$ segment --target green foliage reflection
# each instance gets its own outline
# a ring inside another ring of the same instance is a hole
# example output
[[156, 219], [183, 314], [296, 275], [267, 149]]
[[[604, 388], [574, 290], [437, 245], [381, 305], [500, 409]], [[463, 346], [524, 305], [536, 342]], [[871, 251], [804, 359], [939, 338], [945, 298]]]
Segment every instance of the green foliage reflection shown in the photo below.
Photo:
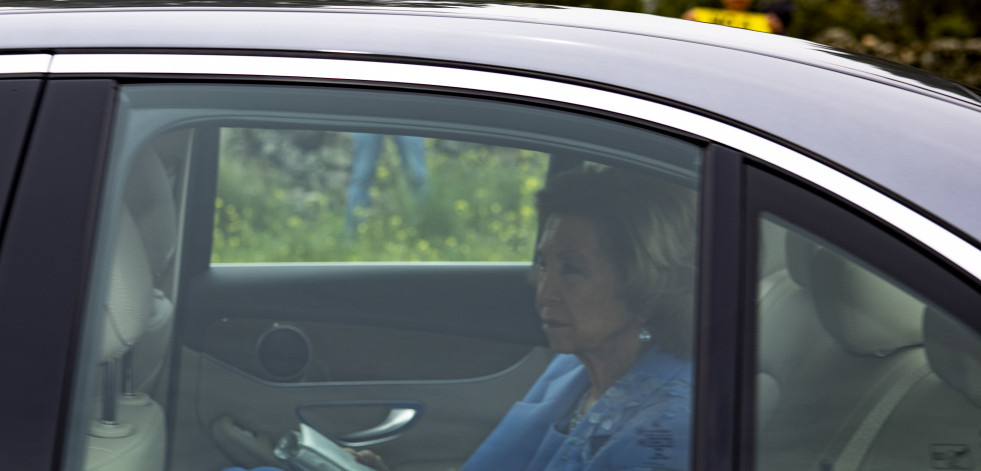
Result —
[[[370, 191], [373, 204], [352, 235], [345, 228], [345, 184], [350, 165], [350, 144], [345, 134], [329, 133], [315, 149], [310, 149], [311, 132], [227, 129], [223, 133], [214, 221], [212, 262], [419, 261], [530, 261], [537, 224], [534, 208], [534, 193], [543, 186], [548, 156], [531, 151], [448, 141], [426, 140], [429, 183], [423, 195], [413, 194], [405, 178], [400, 178], [400, 163], [393, 146], [388, 143], [377, 167], [375, 183]], [[283, 158], [293, 152], [288, 142], [304, 141], [307, 149], [301, 157]]]

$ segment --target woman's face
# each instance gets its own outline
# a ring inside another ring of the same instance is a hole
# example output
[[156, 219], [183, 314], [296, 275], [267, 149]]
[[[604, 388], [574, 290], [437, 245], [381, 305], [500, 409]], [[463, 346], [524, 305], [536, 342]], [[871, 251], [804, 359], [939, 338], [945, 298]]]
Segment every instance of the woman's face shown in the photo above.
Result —
[[600, 227], [591, 220], [580, 216], [551, 215], [546, 220], [540, 241], [536, 251], [536, 272], [537, 282], [536, 305], [551, 348], [560, 353], [610, 352], [635, 342], [641, 325], [620, 294], [620, 280], [612, 261], [601, 246], [602, 234]]

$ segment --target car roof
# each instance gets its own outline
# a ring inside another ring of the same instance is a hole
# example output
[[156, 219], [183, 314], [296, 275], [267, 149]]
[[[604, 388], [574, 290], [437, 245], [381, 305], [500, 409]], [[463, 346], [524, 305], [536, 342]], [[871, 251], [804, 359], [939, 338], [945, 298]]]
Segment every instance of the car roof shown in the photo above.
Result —
[[972, 89], [913, 68], [792, 38], [641, 14], [540, 5], [439, 1], [171, 1], [0, 1], [0, 49], [39, 52], [105, 49], [202, 49], [341, 54], [456, 63], [466, 66], [504, 69], [613, 88], [683, 106], [778, 139], [853, 174], [924, 209], [976, 240], [981, 240], [981, 214], [969, 203], [981, 199], [981, 163], [976, 149], [981, 148], [981, 101]]

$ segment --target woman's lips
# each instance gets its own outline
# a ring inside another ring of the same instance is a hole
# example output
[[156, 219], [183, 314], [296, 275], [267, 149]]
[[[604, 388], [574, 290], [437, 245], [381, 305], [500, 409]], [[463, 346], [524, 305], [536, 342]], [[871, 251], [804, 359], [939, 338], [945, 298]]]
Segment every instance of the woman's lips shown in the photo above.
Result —
[[568, 327], [571, 325], [569, 323], [553, 319], [542, 319], [543, 328], [550, 329]]

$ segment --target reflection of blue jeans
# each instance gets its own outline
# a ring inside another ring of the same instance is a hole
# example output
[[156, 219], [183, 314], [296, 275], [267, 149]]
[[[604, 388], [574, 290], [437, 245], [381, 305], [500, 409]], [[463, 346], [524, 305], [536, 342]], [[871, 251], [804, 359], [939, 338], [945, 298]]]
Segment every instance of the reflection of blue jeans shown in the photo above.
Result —
[[[377, 161], [380, 155], [384, 136], [377, 134], [353, 133], [352, 137], [353, 147], [353, 160], [346, 200], [346, 227], [349, 234], [353, 234], [363, 219], [357, 208], [367, 209], [371, 206], [369, 191], [375, 177]], [[423, 138], [410, 136], [392, 136], [397, 146], [401, 159], [402, 171], [406, 176], [412, 190], [417, 194], [421, 193], [427, 182], [427, 169], [424, 150]]]

